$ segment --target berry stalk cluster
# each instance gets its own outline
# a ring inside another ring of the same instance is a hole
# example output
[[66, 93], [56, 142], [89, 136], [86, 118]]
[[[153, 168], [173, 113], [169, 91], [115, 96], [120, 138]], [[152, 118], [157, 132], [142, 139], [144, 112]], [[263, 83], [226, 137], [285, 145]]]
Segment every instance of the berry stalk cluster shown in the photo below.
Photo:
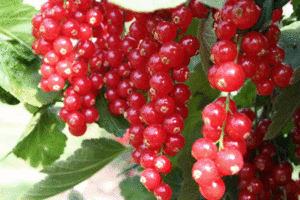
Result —
[[[256, 117], [253, 111], [247, 108], [240, 109], [237, 113], [237, 107], [234, 101], [230, 97], [230, 93], [239, 90], [243, 85], [247, 77], [257, 86], [257, 94], [267, 96], [273, 93], [274, 86], [281, 87], [286, 87], [290, 85], [293, 74], [293, 69], [288, 65], [282, 63], [285, 55], [283, 50], [277, 43], [280, 37], [280, 31], [275, 22], [280, 21], [282, 13], [282, 9], [273, 11], [273, 16], [272, 23], [267, 30], [252, 31], [251, 28], [257, 23], [261, 13], [261, 8], [252, 0], [244, 0], [240, 1], [232, 0], [228, 0], [225, 4], [222, 9], [214, 11], [214, 28], [218, 41], [212, 46], [210, 59], [214, 63], [208, 71], [207, 77], [211, 87], [228, 93], [228, 97], [220, 97], [214, 102], [206, 106], [202, 113], [202, 118], [204, 122], [202, 129], [203, 138], [198, 139], [192, 146], [192, 155], [197, 160], [192, 169], [192, 175], [194, 179], [199, 185], [200, 192], [206, 199], [221, 199], [225, 192], [225, 184], [221, 177], [238, 174], [244, 166], [244, 156], [246, 156], [246, 147], [251, 146], [251, 143], [255, 143], [256, 149], [262, 142], [267, 129], [266, 125], [258, 125], [258, 130], [265, 126], [264, 131], [252, 131], [252, 126], [253, 122]], [[260, 195], [261, 190], [252, 189], [252, 185], [249, 183], [247, 192], [242, 192], [239, 199], [246, 199], [243, 194], [248, 193], [255, 197]]]

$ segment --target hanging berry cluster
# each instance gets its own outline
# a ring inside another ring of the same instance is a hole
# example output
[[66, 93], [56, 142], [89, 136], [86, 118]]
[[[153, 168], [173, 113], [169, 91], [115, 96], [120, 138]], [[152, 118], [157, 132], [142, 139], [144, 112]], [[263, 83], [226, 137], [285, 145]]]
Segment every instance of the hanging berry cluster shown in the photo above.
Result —
[[[247, 108], [240, 109], [237, 113], [237, 107], [234, 101], [230, 97], [230, 93], [239, 90], [243, 85], [246, 78], [250, 78], [257, 87], [257, 94], [267, 96], [273, 93], [274, 86], [281, 87], [286, 87], [290, 85], [293, 74], [293, 70], [289, 65], [282, 63], [285, 54], [284, 51], [277, 43], [280, 37], [280, 31], [275, 22], [279, 21], [282, 13], [282, 9], [273, 11], [273, 22], [265, 32], [253, 31], [249, 30], [257, 23], [262, 9], [251, 0], [244, 0], [240, 1], [232, 0], [228, 0], [223, 7], [223, 8], [214, 12], [214, 30], [219, 41], [212, 46], [210, 59], [214, 63], [208, 71], [207, 76], [210, 86], [223, 92], [227, 92], [229, 96], [219, 98], [214, 102], [206, 106], [202, 113], [202, 118], [204, 122], [202, 129], [203, 138], [196, 140], [192, 147], [192, 155], [197, 160], [192, 169], [192, 175], [194, 179], [199, 185], [200, 192], [206, 199], [221, 199], [225, 192], [225, 184], [221, 177], [238, 174], [244, 166], [244, 156], [246, 156], [246, 147], [251, 147], [252, 143], [256, 143], [254, 149], [263, 146], [263, 139], [271, 120], [264, 120], [258, 127], [256, 131], [252, 131], [252, 124], [256, 116], [253, 111]], [[255, 189], [257, 180], [256, 178], [253, 182], [247, 182], [246, 186], [248, 190], [241, 193], [239, 199], [252, 199], [251, 194], [255, 200], [257, 196], [263, 196], [262, 189]], [[263, 197], [259, 199], [270, 199]]]
[[[251, 133], [246, 140], [247, 149], [244, 158], [245, 162], [242, 168], [238, 174], [238, 180], [237, 184], [239, 191], [240, 189], [239, 199], [256, 199], [260, 200], [281, 199], [289, 199], [294, 200], [298, 199], [297, 191], [299, 187], [295, 180], [291, 180], [292, 176], [293, 168], [289, 161], [280, 160], [280, 149], [277, 149], [276, 141], [268, 140], [263, 140], [264, 137], [268, 130], [268, 128], [271, 123], [271, 119], [260, 119], [256, 129], [251, 131]], [[255, 120], [255, 113], [248, 112], [252, 116]]]
[[[171, 198], [172, 192], [170, 186], [162, 182], [161, 174], [168, 174], [172, 169], [172, 164], [167, 156], [175, 156], [183, 147], [186, 141], [181, 133], [184, 127], [184, 120], [188, 114], [187, 102], [189, 101], [191, 92], [188, 86], [183, 83], [189, 79], [189, 71], [187, 67], [191, 57], [197, 54], [200, 46], [198, 38], [187, 34], [179, 39], [187, 30], [194, 17], [201, 18], [207, 16], [208, 9], [199, 1], [191, 0], [188, 7], [181, 5], [172, 9], [159, 10], [152, 13], [137, 13], [119, 8], [105, 0], [100, 2], [91, 0], [83, 0], [79, 1], [71, 0], [49, 0], [41, 6], [41, 13], [34, 16], [32, 21], [33, 27], [32, 33], [36, 39], [32, 45], [33, 51], [38, 55], [43, 56], [43, 63], [40, 68], [42, 79], [39, 86], [46, 92], [55, 91], [64, 91], [64, 105], [61, 109], [59, 115], [69, 126], [70, 133], [76, 136], [81, 136], [87, 131], [87, 123], [93, 123], [99, 119], [99, 112], [94, 106], [96, 102], [96, 97], [104, 90], [104, 96], [108, 101], [108, 110], [113, 116], [123, 115], [130, 124], [129, 135], [130, 143], [135, 149], [132, 154], [134, 161], [146, 169], [141, 174], [141, 181], [149, 191], [153, 192], [158, 199], [167, 200]], [[128, 32], [124, 32], [124, 25], [127, 21], [131, 23]]]

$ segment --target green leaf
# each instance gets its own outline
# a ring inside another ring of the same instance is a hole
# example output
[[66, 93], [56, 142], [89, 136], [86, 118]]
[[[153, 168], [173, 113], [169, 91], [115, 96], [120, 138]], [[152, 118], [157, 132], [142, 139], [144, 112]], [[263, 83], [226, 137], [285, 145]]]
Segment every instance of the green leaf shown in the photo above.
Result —
[[123, 137], [123, 136], [125, 133], [127, 128], [129, 128], [129, 124], [127, 120], [122, 116], [112, 116], [108, 110], [108, 101], [102, 96], [104, 95], [100, 95], [100, 97], [97, 101], [95, 108], [97, 108], [99, 112], [100, 116], [98, 121], [97, 122], [97, 123], [100, 127], [105, 129], [108, 132], [113, 134], [118, 137]]
[[212, 15], [212, 14], [210, 11], [208, 18], [204, 19], [200, 19], [200, 21], [198, 29], [198, 38], [200, 42], [200, 50], [199, 55], [200, 53], [201, 63], [203, 68], [206, 74], [212, 64], [210, 60], [210, 55], [212, 46], [217, 42], [217, 38], [213, 29], [213, 25], [214, 23]]
[[264, 139], [272, 139], [276, 137], [280, 132], [284, 126], [284, 125], [288, 123], [294, 114], [300, 106], [300, 82], [297, 83], [293, 85], [282, 89], [280, 93], [276, 98], [273, 107], [272, 114], [271, 118], [272, 122], [269, 127], [266, 135]]
[[58, 159], [63, 152], [66, 145], [67, 138], [62, 132], [64, 124], [58, 116], [57, 111], [50, 107], [46, 107], [39, 112], [35, 115], [27, 126], [27, 128], [23, 134], [24, 138], [19, 142], [13, 150], [13, 153], [18, 157], [24, 160], [29, 162], [32, 167], [38, 167], [39, 165], [46, 166], [51, 164]]
[[180, 190], [183, 180], [183, 173], [181, 169], [177, 167], [175, 168], [173, 168], [171, 172], [164, 177], [163, 180], [164, 182], [171, 186], [173, 192], [171, 200], [176, 200], [178, 198]]
[[294, 71], [292, 79], [292, 84], [294, 84], [298, 82], [299, 80], [300, 82], [300, 67], [297, 67]]
[[197, 0], [199, 1], [206, 5], [210, 7], [214, 7], [220, 9], [221, 9], [226, 2], [228, 0]]
[[260, 16], [257, 22], [250, 30], [251, 31], [259, 30], [260, 29], [267, 30], [272, 20], [272, 14], [274, 6], [274, 0], [266, 0], [262, 1], [255, 1], [262, 9]]
[[286, 26], [281, 29], [281, 37], [278, 43], [283, 49], [284, 47], [285, 55], [285, 60], [284, 58], [283, 62], [289, 65], [291, 65], [292, 68], [295, 68], [299, 66], [300, 64], [300, 56], [299, 58], [300, 50], [300, 33], [299, 35], [300, 29], [300, 22], [298, 21]]
[[291, 15], [297, 18], [297, 20], [300, 20], [300, 5], [299, 7], [300, 3], [300, 0], [293, 0], [291, 3], [293, 6], [294, 13]]
[[133, 178], [129, 177], [123, 180], [119, 185], [119, 186], [121, 190], [121, 194], [125, 199], [126, 200], [154, 200], [156, 199], [153, 194], [148, 191], [143, 185], [140, 181], [140, 177], [138, 176], [134, 176]]
[[51, 103], [58, 95], [58, 93], [52, 92], [47, 93], [43, 91], [37, 87], [42, 77], [37, 73], [41, 64], [40, 59], [36, 56], [31, 56], [34, 54], [24, 46], [14, 41], [6, 41], [0, 40], [0, 86], [22, 102], [30, 104], [37, 107]]
[[200, 62], [199, 56], [195, 56], [191, 58], [191, 61], [188, 67], [190, 70], [190, 77], [186, 84], [190, 87], [192, 96], [196, 94], [204, 94], [212, 100], [217, 97], [220, 93], [220, 91], [211, 87], [207, 79], [206, 73], [204, 71]]
[[112, 3], [124, 8], [130, 10], [137, 12], [152, 12], [156, 10], [162, 9], [173, 8], [186, 2], [186, 0], [163, 0], [165, 1], [157, 0], [146, 0], [148, 1], [140, 0], [110, 0], [110, 3]]
[[276, 2], [275, 0], [274, 10], [281, 8], [289, 2], [291, 0], [277, 0]]
[[[277, 162], [282, 162], [287, 160], [292, 162], [296, 165], [300, 164], [299, 163], [299, 159], [296, 157], [295, 153], [295, 149], [297, 144], [291, 140], [291, 134], [290, 133], [286, 134], [282, 134], [275, 139], [274, 144], [277, 150], [277, 154], [274, 158], [276, 163]], [[293, 123], [292, 126], [294, 126]]]
[[21, 102], [12, 95], [1, 87], [0, 88], [0, 100], [3, 104], [4, 103], [11, 105], [15, 105], [20, 103]]
[[253, 106], [254, 100], [257, 94], [256, 91], [256, 85], [250, 80], [246, 80], [246, 81], [238, 93], [238, 94], [233, 97], [233, 100], [236, 102], [237, 106], [244, 107], [249, 107]]
[[224, 196], [229, 196], [229, 198], [233, 200], [238, 199], [238, 196], [240, 192], [238, 189], [237, 185], [238, 177], [239, 176], [235, 175], [233, 176], [227, 176], [222, 179], [224, 180], [226, 187], [226, 191]]
[[34, 185], [34, 187], [25, 194], [21, 199], [27, 200], [44, 199], [53, 196], [71, 188], [90, 177], [109, 163], [122, 153], [126, 148], [117, 142], [104, 138], [98, 139], [84, 140], [81, 145], [81, 148], [75, 151], [75, 153], [66, 160], [62, 161], [55, 162], [54, 164], [43, 169], [41, 172], [48, 174], [46, 178], [40, 182]]
[[31, 28], [32, 30], [31, 20], [34, 14], [38, 12], [35, 8], [27, 4], [23, 4], [21, 0], [12, 0], [10, 1], [1, 1], [0, 4], [0, 33], [4, 34], [10, 38], [18, 40], [20, 43], [26, 45], [29, 49], [30, 47], [32, 42], [34, 38], [33, 39]]

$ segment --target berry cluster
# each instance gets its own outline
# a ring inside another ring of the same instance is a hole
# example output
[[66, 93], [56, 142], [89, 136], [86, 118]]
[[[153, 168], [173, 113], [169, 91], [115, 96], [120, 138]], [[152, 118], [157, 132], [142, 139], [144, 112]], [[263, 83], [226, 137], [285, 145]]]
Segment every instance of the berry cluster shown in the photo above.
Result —
[[[130, 143], [135, 149], [132, 154], [134, 161], [146, 169], [141, 174], [141, 181], [149, 191], [153, 192], [158, 199], [167, 200], [171, 198], [172, 192], [170, 186], [161, 181], [161, 174], [168, 174], [172, 169], [172, 164], [167, 156], [174, 156], [183, 148], [185, 140], [181, 132], [184, 127], [184, 120], [188, 114], [187, 104], [191, 93], [189, 87], [183, 83], [189, 79], [189, 72], [188, 65], [192, 56], [197, 55], [200, 45], [196, 37], [189, 35], [183, 36], [194, 17], [201, 18], [207, 16], [208, 10], [200, 1], [191, 0], [188, 7], [181, 5], [172, 9], [159, 10], [152, 13], [138, 13], [122, 9], [105, 0], [100, 2], [92, 0], [77, 1], [73, 0], [49, 0], [41, 6], [41, 13], [36, 15], [32, 20], [33, 28], [32, 33], [36, 39], [32, 45], [33, 51], [44, 58], [40, 70], [41, 77], [40, 88], [47, 92], [64, 90], [64, 105], [59, 114], [62, 120], [67, 122], [71, 134], [78, 136], [84, 134], [87, 128], [86, 123], [92, 123], [98, 120], [99, 114], [95, 107], [96, 97], [104, 89], [104, 96], [108, 101], [108, 111], [115, 116], [123, 115], [130, 124], [129, 135]], [[123, 30], [126, 22], [130, 23], [129, 31]]]
[[[242, 168], [244, 163], [243, 156], [246, 152], [246, 143], [245, 138], [249, 135], [252, 128], [252, 122], [248, 116], [251, 112], [246, 109], [241, 109], [238, 113], [235, 102], [230, 99], [226, 103], [226, 97], [220, 97], [214, 102], [205, 107], [202, 113], [202, 118], [204, 122], [202, 129], [203, 138], [196, 140], [192, 147], [192, 155], [197, 160], [192, 169], [192, 175], [194, 179], [199, 185], [200, 192], [206, 199], [219, 199], [225, 194], [225, 185], [221, 177], [237, 174]], [[216, 143], [218, 141], [220, 150], [219, 152]], [[229, 107], [226, 109], [226, 104]]]
[[300, 109], [299, 107], [296, 113], [295, 113], [293, 117], [294, 127], [291, 132], [291, 137], [292, 141], [296, 144], [295, 153], [296, 156], [299, 160], [300, 158]]
[[296, 193], [299, 187], [295, 181], [291, 179], [293, 168], [291, 164], [287, 161], [281, 161], [277, 158], [281, 152], [278, 152], [275, 143], [269, 140], [262, 141], [265, 135], [271, 122], [269, 118], [260, 120], [256, 129], [252, 131], [246, 141], [247, 145], [247, 150], [244, 156], [245, 163], [238, 175], [239, 176], [238, 183], [238, 189], [242, 191], [239, 195], [239, 200], [250, 199], [248, 200], [256, 199], [260, 200], [281, 199], [298, 199], [297, 195]]
[[[212, 46], [210, 59], [214, 63], [208, 71], [207, 76], [209, 82], [212, 87], [224, 92], [229, 92], [228, 97], [222, 97], [205, 107], [202, 113], [202, 118], [204, 122], [202, 129], [203, 138], [198, 139], [192, 146], [192, 155], [197, 160], [192, 169], [192, 176], [199, 185], [199, 189], [202, 195], [208, 199], [220, 199], [223, 195], [225, 191], [225, 185], [221, 177], [237, 174], [242, 168], [244, 164], [243, 156], [247, 156], [246, 152], [246, 147], [253, 149], [258, 148], [263, 141], [264, 135], [271, 120], [263, 120], [255, 131], [252, 130], [252, 123], [256, 117], [253, 111], [247, 108], [240, 109], [237, 113], [237, 108], [235, 102], [230, 99], [230, 93], [239, 90], [243, 85], [246, 78], [250, 78], [257, 87], [257, 94], [266, 96], [271, 94], [274, 90], [274, 86], [281, 87], [286, 87], [290, 85], [293, 74], [293, 69], [282, 62], [284, 58], [284, 51], [280, 46], [276, 45], [280, 37], [280, 31], [278, 26], [274, 23], [280, 20], [282, 13], [282, 9], [273, 11], [273, 22], [266, 32], [253, 31], [249, 31], [257, 22], [260, 16], [261, 8], [255, 4], [254, 0], [244, 0], [240, 1], [232, 0], [228, 0], [221, 10], [216, 10], [214, 14], [215, 26], [215, 32], [219, 41]], [[239, 199], [246, 199], [243, 196]]]
[[[274, 86], [281, 87], [286, 87], [290, 85], [293, 74], [293, 68], [286, 64], [282, 63], [285, 56], [284, 49], [277, 44], [281, 34], [279, 27], [274, 23], [281, 19], [282, 12], [281, 8], [273, 11], [273, 22], [265, 32], [249, 31], [244, 35], [245, 31], [255, 25], [260, 15], [261, 10], [259, 6], [255, 5], [254, 1], [236, 1], [232, 0], [227, 2], [221, 10], [216, 11], [214, 16], [215, 22], [215, 30], [217, 38], [220, 39], [211, 49], [211, 60], [215, 63], [209, 70], [208, 75], [208, 79], [212, 87], [225, 92], [237, 91], [243, 84], [245, 78], [249, 78], [257, 87], [257, 94], [267, 96], [273, 92]], [[237, 37], [238, 43], [240, 43], [241, 51], [239, 52], [233, 39], [236, 35], [238, 28], [241, 32]]]

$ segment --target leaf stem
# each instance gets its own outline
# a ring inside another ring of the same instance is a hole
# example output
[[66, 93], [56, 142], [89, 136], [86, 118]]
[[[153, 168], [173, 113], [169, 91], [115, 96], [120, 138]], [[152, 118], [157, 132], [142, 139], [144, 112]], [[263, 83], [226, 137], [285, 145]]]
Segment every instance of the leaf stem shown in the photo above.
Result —
[[221, 130], [222, 130], [220, 138], [218, 141], [219, 145], [219, 151], [223, 149], [224, 148], [223, 143], [223, 141], [225, 133], [225, 126], [227, 118], [228, 113], [230, 110], [229, 106], [230, 100], [230, 93], [228, 93], [227, 96], [225, 103], [226, 118], [222, 126]]

